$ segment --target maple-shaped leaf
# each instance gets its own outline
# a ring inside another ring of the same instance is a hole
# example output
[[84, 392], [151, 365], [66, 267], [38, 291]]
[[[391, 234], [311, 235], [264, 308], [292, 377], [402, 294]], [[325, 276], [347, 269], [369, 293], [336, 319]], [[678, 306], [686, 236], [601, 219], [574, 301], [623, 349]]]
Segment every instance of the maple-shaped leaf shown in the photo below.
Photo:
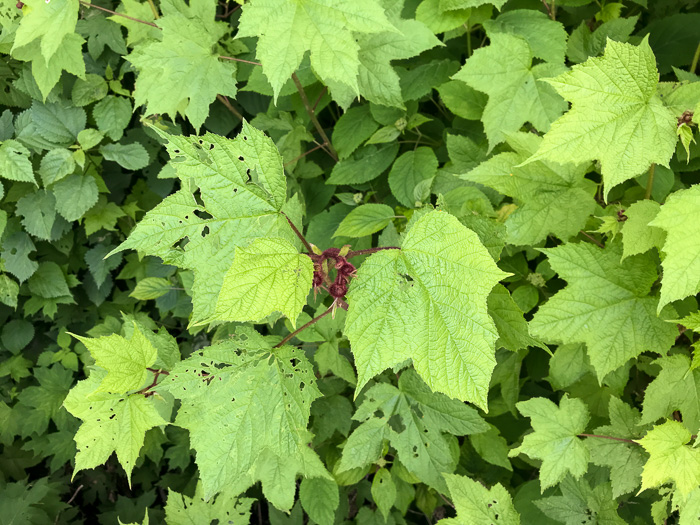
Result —
[[157, 355], [156, 349], [135, 325], [133, 333], [129, 340], [117, 334], [96, 338], [87, 338], [71, 334], [85, 345], [94, 359], [96, 365], [106, 370], [107, 374], [95, 392], [105, 392], [121, 394], [140, 388], [144, 385], [149, 375], [148, 368], [156, 361]]
[[533, 458], [542, 460], [540, 472], [541, 491], [560, 482], [569, 472], [577, 479], [587, 472], [589, 457], [589, 451], [582, 439], [576, 436], [584, 431], [589, 420], [589, 413], [586, 405], [582, 400], [564, 395], [558, 407], [550, 400], [543, 398], [533, 398], [516, 404], [518, 411], [524, 416], [530, 418], [534, 433], [526, 434], [521, 445], [509, 452], [510, 458], [523, 453]]
[[135, 47], [132, 53], [126, 57], [139, 71], [136, 81], [134, 94], [136, 106], [145, 105], [147, 114], [166, 113], [174, 119], [179, 112], [187, 117], [195, 128], [199, 129], [208, 116], [210, 104], [216, 99], [217, 94], [236, 96], [236, 67], [232, 61], [220, 61], [215, 49], [218, 40], [230, 29], [228, 24], [215, 21], [217, 3], [213, 0], [195, 2], [188, 6], [181, 0], [172, 0], [162, 4], [164, 15], [155, 22], [162, 28], [162, 41], [145, 44]]
[[494, 344], [498, 336], [493, 322], [487, 313], [486, 299], [494, 285], [507, 274], [499, 269], [474, 232], [462, 226], [456, 218], [442, 211], [432, 211], [419, 218], [403, 239], [400, 250], [386, 250], [373, 254], [363, 263], [350, 287], [345, 332], [350, 341], [358, 374], [357, 392], [375, 375], [387, 368], [412, 358], [415, 369], [432, 389], [462, 400], [468, 400], [486, 409], [490, 376], [495, 365]]
[[693, 433], [700, 431], [700, 369], [691, 367], [691, 360], [685, 355], [678, 354], [657, 359], [654, 363], [662, 367], [658, 375], [647, 387], [645, 391], [643, 406], [643, 423], [651, 423], [663, 418], [670, 417], [675, 410], [680, 410], [684, 425]]
[[[587, 439], [592, 463], [610, 468], [610, 476], [612, 491], [612, 497], [616, 498], [623, 494], [631, 492], [638, 488], [641, 481], [642, 469], [647, 457], [637, 445], [623, 441], [610, 439], [592, 438]], [[628, 405], [617, 397], [611, 396], [608, 405], [610, 424], [595, 428], [592, 434], [627, 439], [639, 439], [648, 429], [641, 421], [641, 415], [637, 409]]]
[[620, 517], [617, 511], [619, 504], [613, 497], [610, 483], [599, 483], [592, 489], [586, 476], [577, 480], [568, 475], [560, 484], [561, 496], [552, 496], [538, 499], [533, 502], [546, 516], [566, 525], [580, 525], [587, 524], [624, 525], [628, 523]]
[[[299, 243], [286, 219], [279, 211], [285, 211], [292, 221], [301, 222], [297, 199], [286, 204], [286, 185], [281, 158], [273, 142], [261, 132], [244, 122], [242, 132], [233, 140], [208, 133], [200, 137], [173, 136], [161, 133], [168, 141], [167, 148], [172, 158], [171, 162], [182, 182], [182, 189], [166, 198], [146, 214], [132, 231], [127, 240], [111, 253], [127, 249], [135, 249], [143, 254], [159, 256], [167, 263], [194, 271], [194, 282], [192, 290], [193, 308], [192, 324], [196, 324], [213, 316], [224, 277], [233, 263], [236, 247], [243, 246], [260, 237], [281, 237], [292, 243]], [[179, 242], [184, 239], [190, 240], [183, 248]], [[196, 191], [201, 200], [194, 196]]]
[[539, 131], [548, 131], [552, 122], [566, 110], [568, 104], [546, 83], [538, 80], [557, 75], [567, 70], [563, 64], [545, 62], [532, 66], [533, 52], [524, 38], [505, 33], [495, 33], [490, 37], [491, 45], [475, 50], [463, 67], [453, 78], [464, 82], [476, 90], [486, 93], [489, 97], [481, 119], [484, 125], [490, 149], [505, 140], [508, 133], [518, 131], [526, 122], [530, 122]]
[[506, 489], [500, 484], [496, 484], [489, 489], [476, 480], [454, 474], [444, 474], [457, 514], [457, 518], [446, 518], [438, 521], [436, 525], [479, 525], [498, 522], [503, 525], [520, 525], [520, 516], [513, 506], [512, 498]]
[[166, 522], [174, 525], [190, 523], [211, 523], [216, 520], [220, 523], [225, 523], [231, 525], [250, 525], [250, 507], [255, 500], [251, 498], [240, 498], [225, 491], [208, 501], [205, 499], [201, 481], [198, 482], [192, 497], [169, 490], [167, 502], [164, 508]]
[[40, 55], [46, 63], [53, 58], [66, 36], [73, 33], [78, 19], [79, 0], [54, 0], [47, 2], [40, 0], [31, 0], [24, 2], [23, 15], [15, 35], [13, 51], [29, 44], [38, 39], [40, 43]]
[[632, 255], [643, 253], [655, 247], [661, 249], [666, 238], [665, 232], [660, 228], [650, 225], [650, 222], [657, 216], [660, 209], [660, 204], [654, 201], [645, 199], [634, 203], [624, 210], [624, 214], [627, 218], [622, 226], [623, 258]]
[[143, 446], [146, 432], [152, 428], [167, 424], [172, 408], [172, 402], [167, 401], [157, 394], [147, 397], [141, 394], [124, 395], [97, 391], [107, 372], [100, 369], [93, 369], [87, 379], [79, 382], [70, 392], [62, 405], [74, 416], [83, 421], [74, 438], [78, 449], [75, 459], [74, 475], [81, 470], [90, 469], [105, 463], [112, 453], [116, 452], [117, 458], [126, 472], [130, 483], [131, 472]]
[[662, 262], [663, 272], [661, 288], [661, 293], [658, 309], [671, 302], [696, 294], [700, 291], [700, 224], [697, 219], [700, 208], [700, 185], [694, 185], [688, 189], [678, 191], [670, 195], [655, 218], [648, 225], [659, 228], [666, 232], [666, 240], [663, 246], [664, 257]]
[[423, 482], [439, 491], [445, 491], [446, 487], [442, 474], [454, 472], [457, 460], [451, 452], [449, 438], [445, 433], [459, 436], [487, 431], [488, 426], [474, 408], [441, 394], [432, 392], [412, 369], [403, 370], [399, 380], [398, 388], [385, 383], [374, 385], [364, 395], [364, 399], [352, 419], [362, 422], [353, 432], [346, 441], [338, 470], [340, 472], [367, 465], [380, 459], [384, 438], [395, 449], [402, 464]]
[[287, 239], [273, 238], [257, 239], [244, 248], [236, 248], [235, 263], [225, 275], [213, 320], [234, 321], [258, 321], [277, 310], [289, 318], [294, 328], [296, 320], [306, 302], [312, 283], [314, 268], [312, 260], [308, 255], [302, 254]]
[[578, 233], [585, 225], [588, 218], [595, 208], [594, 192], [596, 187], [585, 179], [586, 165], [562, 166], [547, 162], [537, 162], [521, 166], [537, 149], [542, 139], [532, 134], [517, 133], [508, 136], [507, 142], [515, 151], [498, 154], [473, 169], [462, 174], [460, 178], [488, 186], [515, 199], [519, 207], [506, 218], [507, 241], [512, 244], [522, 245], [535, 244], [545, 239], [548, 235], [553, 234], [563, 240], [567, 240]]
[[644, 466], [641, 491], [657, 487], [665, 483], [674, 482], [678, 491], [685, 496], [700, 486], [700, 449], [689, 446], [692, 436], [681, 422], [670, 420], [656, 426], [638, 441], [649, 454], [649, 459]]
[[188, 359], [178, 363], [158, 388], [171, 393], [182, 402], [174, 424], [190, 431], [190, 446], [194, 449], [206, 500], [224, 489], [231, 494], [239, 494], [259, 479], [267, 499], [278, 508], [286, 511], [292, 507], [296, 490], [295, 478], [299, 473], [307, 477], [330, 477], [319, 458], [308, 445], [312, 436], [307, 430], [311, 403], [321, 395], [315, 384], [313, 368], [303, 355], [288, 345], [274, 350], [265, 339], [250, 328], [240, 328], [234, 337], [221, 343], [196, 352]]
[[[141, 2], [137, 0], [122, 0], [116, 9], [120, 15], [126, 15], [131, 18], [117, 15], [109, 17], [110, 20], [127, 28], [128, 35], [126, 41], [129, 47], [133, 47], [144, 41], [160, 39], [160, 29], [143, 23], [143, 21], [153, 23], [155, 19], [154, 13], [150, 6], [147, 2]], [[161, 6], [165, 7], [165, 2], [161, 2]]]
[[548, 160], [564, 164], [600, 160], [606, 198], [611, 188], [633, 177], [640, 175], [654, 163], [667, 166], [675, 150], [677, 121], [672, 111], [665, 107], [657, 93], [658, 74], [654, 55], [646, 37], [639, 46], [608, 40], [604, 56], [591, 58], [584, 63], [574, 66], [572, 70], [548, 81], [573, 107], [553, 124], [536, 153], [527, 161]]
[[552, 268], [569, 284], [540, 306], [530, 325], [533, 334], [548, 342], [586, 343], [591, 363], [600, 379], [645, 351], [664, 353], [673, 345], [678, 332], [674, 326], [657, 317], [656, 312], [658, 299], [648, 294], [657, 277], [656, 263], [646, 254], [626, 258], [621, 263], [622, 247], [618, 241], [602, 249], [588, 243], [567, 244], [554, 248], [540, 250], [546, 254]]
[[262, 64], [264, 74], [272, 86], [276, 100], [283, 86], [299, 66], [306, 52], [310, 53], [311, 66], [324, 82], [337, 82], [346, 86], [358, 95], [359, 49], [356, 34], [395, 31], [378, 0], [310, 0], [301, 3], [293, 0], [254, 0], [243, 6], [237, 37], [258, 37], [256, 55]]

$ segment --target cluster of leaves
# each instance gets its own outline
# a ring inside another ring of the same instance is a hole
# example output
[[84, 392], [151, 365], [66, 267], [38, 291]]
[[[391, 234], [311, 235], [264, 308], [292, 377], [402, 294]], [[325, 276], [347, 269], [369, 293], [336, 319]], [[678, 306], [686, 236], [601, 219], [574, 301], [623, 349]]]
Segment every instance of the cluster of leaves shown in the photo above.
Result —
[[273, 525], [416, 524], [688, 524], [700, 521], [700, 76], [700, 2], [696, 0], [249, 0], [240, 4], [208, 0], [27, 0], [0, 0], [0, 458], [0, 523], [269, 523]]

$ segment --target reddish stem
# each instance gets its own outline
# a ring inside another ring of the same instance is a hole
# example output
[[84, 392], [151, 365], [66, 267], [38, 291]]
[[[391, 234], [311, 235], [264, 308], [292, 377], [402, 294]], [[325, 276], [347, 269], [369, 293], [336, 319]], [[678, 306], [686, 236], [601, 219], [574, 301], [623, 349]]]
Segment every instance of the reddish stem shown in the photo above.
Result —
[[310, 254], [314, 253], [312, 247], [290, 219], [284, 212], [280, 212], [286, 219], [294, 232], [301, 241], [309, 253]]
[[321, 319], [334, 311], [332, 305], [324, 312], [318, 316], [314, 318], [293, 332], [289, 334], [278, 343], [279, 344], [274, 345], [274, 348], [278, 348], [281, 347], [298, 334]]
[[611, 436], [598, 435], [590, 434], [578, 434], [578, 437], [589, 437], [607, 439], [639, 445], [639, 443], [633, 440], [624, 438], [620, 438]]
[[94, 8], [113, 15], [131, 20], [135, 22], [140, 23], [154, 27], [160, 29], [160, 27], [153, 23], [143, 20], [132, 17], [118, 12], [90, 3], [83, 0], [80, 0], [80, 4], [81, 4], [87, 7]]
[[378, 247], [367, 249], [352, 251], [349, 252], [346, 257], [351, 258], [356, 256], [372, 254], [384, 250], [398, 250], [401, 248], [392, 246], [390, 247]]

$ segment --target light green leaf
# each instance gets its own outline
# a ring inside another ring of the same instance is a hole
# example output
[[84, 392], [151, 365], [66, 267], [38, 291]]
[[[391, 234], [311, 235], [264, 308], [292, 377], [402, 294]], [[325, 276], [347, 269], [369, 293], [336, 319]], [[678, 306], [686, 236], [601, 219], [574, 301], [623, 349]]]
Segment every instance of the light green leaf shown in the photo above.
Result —
[[500, 434], [497, 428], [493, 425], [489, 425], [489, 429], [483, 433], [474, 434], [469, 436], [469, 440], [476, 451], [483, 460], [487, 462], [504, 468], [510, 471], [514, 470], [508, 457], [509, 448], [506, 440]]
[[692, 369], [690, 359], [686, 356], [678, 354], [658, 359], [654, 362], [662, 367], [659, 374], [646, 388], [643, 405], [643, 423], [652, 423], [662, 418], [671, 417], [674, 410], [681, 411], [684, 424], [691, 432], [696, 433], [700, 430], [700, 369]]
[[289, 241], [279, 238], [270, 237], [257, 239], [247, 246], [237, 248], [233, 264], [224, 277], [213, 320], [234, 321], [259, 321], [277, 310], [288, 317], [294, 328], [298, 316], [306, 302], [311, 287], [314, 268], [311, 258], [305, 254], [301, 254]]
[[394, 162], [388, 177], [390, 189], [399, 202], [408, 207], [414, 207], [416, 203], [416, 199], [414, 195], [414, 189], [423, 181], [431, 179], [436, 176], [438, 165], [437, 158], [432, 148], [426, 147], [420, 147], [403, 154]]
[[[192, 324], [196, 324], [213, 316], [225, 274], [232, 267], [236, 246], [245, 246], [258, 237], [281, 237], [293, 243], [299, 243], [286, 220], [279, 212], [283, 210], [300, 225], [300, 214], [295, 207], [299, 201], [293, 200], [286, 204], [286, 185], [281, 158], [273, 142], [244, 121], [242, 132], [233, 140], [208, 133], [195, 139], [161, 133], [168, 141], [167, 148], [172, 158], [171, 162], [183, 184], [181, 190], [169, 196], [147, 213], [117, 250], [136, 249], [141, 253], [161, 257], [165, 262], [194, 271]], [[193, 193], [198, 187], [203, 205], [199, 204]], [[183, 249], [178, 242], [185, 238], [190, 240]]]
[[[375, 375], [388, 368], [411, 358], [417, 371], [432, 389], [462, 400], [468, 400], [485, 409], [489, 380], [495, 363], [494, 348], [497, 332], [486, 311], [486, 299], [494, 285], [506, 275], [498, 269], [475, 233], [461, 225], [457, 219], [444, 212], [433, 211], [418, 219], [403, 239], [401, 250], [386, 250], [372, 255], [363, 263], [351, 285], [348, 297], [349, 307], [345, 331], [350, 340], [358, 375], [357, 392]], [[432, 270], [437, 267], [443, 269], [439, 274]]]
[[674, 482], [678, 491], [683, 495], [687, 495], [700, 485], [700, 449], [686, 445], [691, 441], [691, 433], [679, 422], [671, 420], [656, 426], [638, 441], [650, 455], [649, 459], [644, 466], [642, 477], [642, 491], [650, 488], [654, 488], [668, 482]]
[[529, 9], [517, 9], [500, 14], [497, 18], [483, 22], [483, 26], [491, 39], [495, 34], [504, 33], [520, 36], [526, 40], [532, 51], [533, 56], [548, 62], [564, 63], [567, 38], [567, 33], [562, 23], [551, 20], [545, 13]]
[[[447, 108], [457, 116], [470, 120], [480, 120], [488, 100], [488, 96], [481, 92], [474, 89], [463, 82], [456, 80], [452, 80], [437, 87], [440, 97]], [[447, 135], [453, 137], [455, 135]]]
[[154, 364], [157, 357], [157, 350], [136, 326], [134, 328], [132, 336], [128, 339], [116, 334], [95, 338], [82, 337], [75, 334], [71, 334], [85, 345], [94, 359], [96, 365], [106, 370], [106, 375], [94, 392], [105, 392], [117, 394], [123, 394], [143, 387], [150, 374], [147, 368]]
[[66, 37], [74, 31], [78, 17], [79, 4], [78, 0], [53, 0], [48, 3], [41, 0], [30, 0], [24, 3], [27, 7], [15, 35], [13, 51], [29, 44], [38, 39], [40, 43], [41, 55], [45, 62], [49, 62], [54, 56]]
[[194, 525], [200, 523], [210, 524], [214, 521], [231, 525], [249, 525], [251, 516], [250, 507], [255, 500], [251, 498], [241, 498], [229, 491], [224, 490], [209, 501], [205, 500], [201, 481], [196, 484], [194, 496], [191, 498], [183, 494], [179, 494], [171, 489], [168, 492], [168, 499], [164, 509], [166, 522], [170, 525]]
[[457, 513], [457, 518], [448, 518], [438, 521], [436, 525], [489, 525], [495, 522], [505, 525], [520, 525], [520, 516], [513, 506], [513, 502], [509, 493], [501, 484], [496, 484], [489, 489], [476, 480], [453, 474], [446, 474], [445, 478]]
[[380, 459], [383, 440], [387, 439], [398, 454], [398, 458], [408, 471], [436, 490], [444, 491], [446, 487], [442, 474], [454, 472], [458, 458], [452, 454], [448, 433], [458, 436], [486, 431], [488, 426], [475, 409], [439, 393], [433, 393], [412, 369], [402, 371], [397, 388], [385, 383], [376, 384], [365, 393], [362, 403], [352, 418], [361, 422], [349, 437], [343, 448], [343, 454], [338, 468], [340, 472], [367, 465]]
[[132, 107], [129, 99], [122, 97], [108, 95], [94, 106], [92, 113], [99, 130], [114, 141], [118, 140], [122, 137], [123, 131], [126, 127], [131, 119], [132, 115]]
[[[286, 511], [292, 507], [296, 490], [295, 475], [330, 478], [318, 457], [307, 445], [311, 438], [307, 428], [311, 403], [321, 395], [316, 386], [313, 368], [302, 354], [288, 346], [273, 350], [268, 342], [250, 328], [240, 328], [237, 334], [224, 342], [193, 353], [190, 358], [176, 365], [162, 386], [182, 402], [174, 424], [189, 430], [191, 446], [196, 452], [196, 460], [206, 499], [225, 488], [236, 494], [246, 489], [256, 481], [261, 479], [264, 496], [276, 507]], [[212, 378], [205, 381], [204, 376]]]
[[518, 208], [508, 216], [505, 222], [507, 230], [507, 241], [512, 244], [523, 245], [536, 244], [552, 233], [564, 241], [579, 233], [594, 210], [596, 202], [585, 178], [586, 165], [561, 166], [550, 162], [537, 162], [520, 166], [538, 148], [543, 140], [533, 134], [517, 133], [508, 136], [507, 143], [516, 151], [497, 154], [474, 169], [463, 174], [460, 178], [488, 186], [499, 192], [517, 199]]
[[390, 166], [394, 160], [399, 150], [399, 146], [396, 142], [378, 146], [374, 145], [368, 145], [361, 148], [349, 157], [339, 162], [334, 166], [330, 176], [325, 183], [329, 184], [359, 184], [367, 182], [376, 178]]
[[73, 155], [70, 150], [63, 148], [57, 148], [47, 152], [42, 159], [39, 170], [39, 174], [45, 187], [47, 187], [56, 182], [62, 179], [67, 175], [71, 174], [75, 170], [76, 164]]
[[677, 329], [656, 316], [657, 298], [648, 295], [651, 287], [657, 277], [656, 264], [646, 255], [639, 255], [627, 258], [621, 262], [622, 250], [620, 243], [609, 245], [603, 250], [589, 243], [563, 245], [556, 248], [542, 250], [547, 255], [552, 268], [569, 284], [558, 292], [539, 308], [530, 325], [533, 334], [547, 341], [566, 343], [585, 343], [593, 366], [600, 380], [611, 372], [648, 349], [661, 354], [672, 346], [677, 335]]
[[662, 229], [652, 226], [649, 224], [657, 215], [660, 209], [660, 205], [656, 202], [651, 200], [642, 200], [634, 203], [624, 210], [624, 214], [627, 218], [622, 226], [623, 258], [646, 252], [655, 247], [660, 250], [664, 243], [666, 235]]
[[604, 23], [599, 26], [592, 32], [586, 23], [582, 22], [577, 28], [572, 31], [567, 43], [567, 56], [569, 60], [575, 63], [585, 62], [588, 58], [598, 56], [605, 48], [606, 43], [608, 39], [626, 43], [632, 33], [639, 17], [635, 16], [627, 18], [621, 18]]
[[536, 346], [544, 349], [548, 351], [546, 346], [530, 335], [527, 321], [523, 318], [523, 313], [515, 303], [507, 289], [498, 283], [494, 288], [488, 298], [488, 312], [495, 324], [500, 338], [496, 342], [496, 348], [504, 347], [513, 352], [532, 346]]
[[0, 177], [10, 180], [16, 181], [36, 183], [31, 162], [28, 157], [30, 153], [21, 143], [15, 140], [10, 139], [3, 141], [0, 145]]
[[521, 453], [543, 461], [540, 470], [540, 482], [542, 491], [562, 481], [568, 472], [578, 479], [588, 470], [589, 451], [582, 439], [576, 436], [584, 432], [589, 419], [589, 413], [585, 403], [579, 399], [571, 398], [566, 395], [562, 398], [558, 408], [551, 400], [543, 398], [534, 398], [517, 403], [516, 407], [523, 416], [530, 418], [534, 433], [526, 434], [521, 445], [510, 452], [509, 456], [514, 457]]
[[527, 161], [546, 160], [562, 163], [582, 163], [596, 159], [600, 160], [606, 198], [611, 188], [646, 171], [653, 162], [667, 167], [676, 146], [676, 120], [674, 114], [664, 106], [657, 93], [658, 72], [654, 55], [646, 38], [637, 46], [608, 40], [605, 55], [600, 58], [591, 58], [583, 64], [574, 66], [572, 71], [549, 80], [559, 94], [572, 104], [572, 108], [553, 124], [536, 153]]
[[116, 162], [124, 168], [128, 170], [136, 170], [144, 168], [149, 164], [150, 160], [149, 156], [145, 148], [139, 143], [135, 142], [130, 144], [121, 144], [117, 143], [105, 144], [98, 149], [105, 159]]
[[390, 471], [382, 467], [374, 473], [371, 488], [371, 493], [375, 503], [386, 521], [390, 511], [396, 500], [397, 490]]
[[170, 281], [166, 279], [157, 277], [148, 277], [138, 281], [134, 289], [129, 295], [139, 300], [152, 300], [162, 296], [169, 292], [172, 288]]
[[353, 209], [342, 221], [333, 235], [335, 237], [341, 236], [348, 237], [362, 237], [379, 231], [386, 227], [392, 220], [395, 214], [393, 209], [389, 206], [382, 204], [364, 204]]
[[228, 23], [215, 22], [216, 2], [208, 1], [189, 6], [180, 0], [175, 0], [172, 7], [164, 9], [164, 16], [157, 20], [158, 26], [162, 28], [162, 41], [137, 46], [126, 58], [139, 70], [134, 93], [136, 106], [145, 105], [147, 114], [165, 113], [174, 119], [178, 113], [185, 115], [196, 129], [200, 128], [209, 114], [209, 107], [218, 94], [236, 96], [236, 67], [234, 61], [220, 60], [216, 48], [216, 43], [229, 29]]
[[466, 23], [471, 14], [471, 9], [467, 8], [450, 7], [449, 9], [442, 8], [441, 4], [445, 3], [438, 0], [423, 0], [418, 6], [416, 10], [416, 20], [422, 22], [436, 34], [445, 32], [459, 27]]
[[117, 458], [123, 467], [131, 485], [131, 474], [144, 442], [145, 433], [152, 428], [169, 423], [162, 415], [169, 416], [173, 406], [157, 394], [149, 397], [138, 394], [126, 396], [98, 391], [106, 372], [95, 368], [88, 378], [79, 382], [70, 392], [64, 402], [64, 407], [74, 416], [83, 421], [75, 436], [75, 440], [78, 450], [75, 460], [74, 476], [79, 471], [96, 467], [106, 462], [112, 452], [116, 452]]
[[56, 209], [60, 215], [69, 221], [74, 221], [79, 219], [98, 202], [98, 188], [94, 177], [87, 175], [81, 175], [75, 174], [64, 178], [52, 186], [51, 190], [56, 198]]
[[15, 309], [17, 306], [17, 301], [19, 290], [19, 286], [16, 282], [6, 275], [0, 275], [0, 302]]
[[359, 71], [358, 44], [354, 35], [364, 33], [377, 33], [395, 30], [387, 18], [381, 5], [377, 0], [315, 0], [302, 4], [289, 0], [257, 0], [245, 5], [242, 11], [238, 37], [258, 37], [256, 53], [265, 74], [273, 88], [275, 101], [282, 87], [300, 65], [305, 53], [309, 51], [312, 68], [327, 85], [329, 81], [345, 85], [357, 94], [359, 89], [357, 77]]
[[71, 99], [74, 105], [81, 107], [103, 99], [107, 94], [109, 89], [106, 81], [102, 76], [94, 74], [87, 74], [84, 79], [77, 79], [73, 86], [71, 93]]
[[98, 130], [89, 128], [84, 130], [79, 133], [77, 138], [80, 145], [83, 150], [88, 150], [92, 148], [101, 142], [104, 137], [104, 134]]
[[43, 240], [48, 240], [52, 237], [51, 233], [56, 219], [56, 200], [53, 193], [44, 189], [42, 189], [26, 195], [17, 202], [16, 210], [17, 214], [23, 217], [22, 223], [27, 232]]
[[700, 185], [694, 185], [688, 189], [678, 191], [669, 196], [656, 217], [648, 225], [663, 229], [666, 233], [666, 241], [663, 247], [664, 258], [662, 262], [663, 272], [661, 288], [661, 295], [658, 307], [659, 311], [668, 303], [696, 294], [700, 291], [700, 223], [697, 219], [700, 208]]
[[333, 129], [332, 141], [340, 159], [345, 159], [357, 149], [362, 144], [379, 128], [379, 124], [371, 117], [369, 104], [364, 104], [348, 109], [338, 120]]
[[600, 483], [592, 489], [586, 477], [575, 481], [571, 476], [567, 476], [560, 485], [562, 495], [537, 499], [534, 503], [546, 516], [566, 525], [580, 525], [584, 523], [592, 523], [610, 525], [624, 525], [628, 523], [621, 518], [617, 512], [618, 503], [612, 496], [611, 488], [609, 483]]
[[304, 510], [314, 522], [320, 525], [333, 525], [335, 521], [335, 516], [336, 510], [339, 504], [339, 493], [338, 486], [335, 481], [323, 478], [306, 478], [301, 481], [299, 488], [299, 500]]
[[118, 13], [132, 17], [132, 19], [127, 18], [123, 16], [112, 16], [108, 19], [127, 28], [128, 32], [127, 43], [131, 48], [138, 44], [160, 38], [160, 31], [157, 27], [153, 27], [134, 20], [133, 19], [153, 23], [155, 19], [154, 13], [147, 2], [141, 2], [137, 0], [122, 0], [116, 9]]
[[548, 84], [537, 80], [563, 73], [566, 69], [563, 64], [543, 63], [532, 66], [533, 53], [525, 40], [517, 36], [503, 33], [496, 33], [490, 38], [491, 42], [489, 46], [477, 49], [458, 73], [453, 78], [464, 82], [473, 88], [488, 94], [489, 98], [484, 110], [482, 118], [491, 149], [506, 139], [507, 134], [517, 131], [528, 121], [539, 131], [548, 131], [551, 123], [566, 110], [567, 104]]

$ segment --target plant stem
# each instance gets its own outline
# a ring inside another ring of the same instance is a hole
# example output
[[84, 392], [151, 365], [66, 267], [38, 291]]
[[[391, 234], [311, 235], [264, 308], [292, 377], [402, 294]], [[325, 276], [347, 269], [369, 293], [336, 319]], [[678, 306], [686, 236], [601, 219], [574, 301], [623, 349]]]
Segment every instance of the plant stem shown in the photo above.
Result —
[[219, 58], [222, 59], [234, 61], [259, 66], [261, 66], [261, 63], [238, 58], [220, 55]]
[[307, 250], [309, 254], [314, 253], [311, 246], [300, 231], [297, 228], [290, 219], [284, 212], [280, 212], [286, 219], [294, 232], [301, 241]]
[[158, 11], [153, 1], [154, 0], [147, 0], [153, 13], [155, 19], [159, 19], [159, 16]]
[[599, 438], [612, 440], [629, 443], [639, 445], [639, 443], [633, 440], [624, 438], [620, 438], [611, 436], [598, 435], [592, 434], [578, 434], [578, 437], [584, 437]]
[[579, 232], [589, 239], [595, 244], [601, 248], [603, 248], [604, 250], [605, 246], [602, 243], [586, 232], [582, 230]]
[[397, 247], [390, 246], [392, 247], [378, 247], [367, 249], [351, 251], [346, 256], [348, 259], [356, 256], [372, 254], [384, 250], [397, 250], [401, 248]]
[[690, 68], [690, 73], [694, 73], [699, 61], [700, 61], [700, 43], [699, 43], [696, 49]]
[[548, 4], [546, 0], [542, 0], [542, 2], [545, 7], [547, 11], [549, 16], [552, 20], [556, 20], [556, 17], [554, 9], [554, 0], [552, 0], [552, 5]]
[[292, 73], [292, 79], [297, 89], [303, 104], [314, 126], [325, 143], [327, 144], [328, 150], [332, 158], [337, 162], [338, 160], [338, 156], [331, 142], [319, 122], [315, 114], [314, 109], [310, 104], [302, 85], [296, 73]]
[[154, 27], [160, 29], [160, 27], [153, 23], [133, 17], [114, 11], [88, 2], [83, 0], [79, 0], [81, 4], [87, 7], [97, 9], [119, 17], [125, 18], [133, 21]]
[[240, 120], [242, 121], [244, 118], [242, 114], [234, 107], [232, 105], [228, 99], [228, 98], [222, 95], [217, 95], [217, 99], [235, 116]]
[[651, 197], [653, 186], [655, 168], [655, 164], [653, 163], [652, 163], [649, 169], [648, 176], [647, 187], [646, 185], [645, 199], [650, 199]]
[[323, 144], [319, 144], [313, 148], [299, 155], [290, 161], [284, 164], [285, 168], [288, 165], [293, 163], [311, 153], [319, 149], [325, 148], [323, 147], [327, 145], [324, 142]]
[[324, 312], [318, 316], [312, 319], [308, 322], [293, 332], [289, 334], [278, 343], [272, 348], [277, 348], [281, 347], [298, 334], [310, 326], [314, 324], [324, 317], [328, 315], [333, 312], [333, 307], [331, 306]]

